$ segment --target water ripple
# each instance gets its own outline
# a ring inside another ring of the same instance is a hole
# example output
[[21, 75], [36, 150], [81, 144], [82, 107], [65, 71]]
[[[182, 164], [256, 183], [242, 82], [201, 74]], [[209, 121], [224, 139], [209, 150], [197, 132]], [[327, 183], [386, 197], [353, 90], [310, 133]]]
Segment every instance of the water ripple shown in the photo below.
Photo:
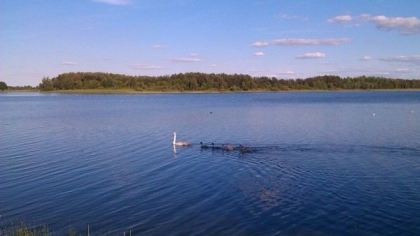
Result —
[[[82, 231], [88, 223], [95, 234], [117, 235], [132, 228], [136, 234], [213, 235], [241, 234], [246, 235], [343, 235], [414, 235], [420, 231], [420, 158], [420, 115], [406, 112], [420, 109], [417, 93], [406, 95], [413, 99], [389, 96], [384, 104], [374, 93], [374, 103], [365, 95], [356, 94], [358, 98], [356, 103], [342, 94], [338, 103], [333, 102], [337, 94], [284, 94], [213, 95], [95, 96], [43, 96], [27, 98], [14, 97], [0, 102], [0, 227], [21, 220], [33, 225], [48, 224], [59, 235], [66, 232], [71, 226]], [[187, 148], [178, 148], [174, 154], [171, 144], [171, 133], [177, 131], [180, 137], [197, 144], [201, 141], [244, 144], [251, 148], [247, 153], [203, 150], [197, 145]], [[377, 113], [374, 119], [371, 115], [372, 111]]]

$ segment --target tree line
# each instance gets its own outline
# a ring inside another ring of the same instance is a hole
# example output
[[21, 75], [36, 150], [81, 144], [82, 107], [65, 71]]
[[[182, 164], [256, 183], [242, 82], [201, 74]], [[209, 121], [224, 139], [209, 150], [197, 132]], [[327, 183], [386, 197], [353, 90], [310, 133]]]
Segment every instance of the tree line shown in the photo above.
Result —
[[23, 86], [10, 86], [5, 83], [6, 82], [0, 81], [0, 91], [11, 90], [15, 91], [18, 90], [25, 91], [29, 91], [33, 90], [31, 91], [38, 89], [35, 87], [33, 87], [29, 85]]
[[351, 77], [342, 78], [338, 76], [330, 75], [318, 76], [305, 79], [278, 79], [274, 77], [253, 77], [243, 74], [218, 74], [196, 73], [184, 73], [161, 76], [134, 76], [119, 74], [94, 72], [75, 72], [73, 73], [64, 73], [52, 78], [44, 78], [38, 87], [41, 91], [64, 90], [97, 89], [130, 89], [138, 91], [270, 91], [293, 90], [329, 90], [352, 89], [420, 89], [420, 80], [393, 79], [369, 76]]

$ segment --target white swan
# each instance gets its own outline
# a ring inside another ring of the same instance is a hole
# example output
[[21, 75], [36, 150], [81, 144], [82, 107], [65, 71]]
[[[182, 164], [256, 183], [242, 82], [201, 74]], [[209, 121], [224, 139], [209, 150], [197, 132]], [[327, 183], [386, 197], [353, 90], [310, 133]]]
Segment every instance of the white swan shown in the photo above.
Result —
[[192, 144], [186, 141], [177, 141], [176, 138], [176, 132], [174, 132], [173, 135], [173, 143], [172, 141], [173, 146], [189, 146]]

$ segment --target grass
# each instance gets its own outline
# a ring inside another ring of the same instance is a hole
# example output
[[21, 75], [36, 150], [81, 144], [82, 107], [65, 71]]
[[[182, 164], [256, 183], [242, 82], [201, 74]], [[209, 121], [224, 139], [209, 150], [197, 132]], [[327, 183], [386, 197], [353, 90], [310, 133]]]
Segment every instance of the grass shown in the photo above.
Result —
[[30, 227], [25, 224], [21, 222], [21, 223], [14, 225], [10, 225], [3, 228], [0, 228], [0, 235], [17, 236], [47, 236], [51, 235], [50, 231], [47, 225], [45, 225], [34, 227]]

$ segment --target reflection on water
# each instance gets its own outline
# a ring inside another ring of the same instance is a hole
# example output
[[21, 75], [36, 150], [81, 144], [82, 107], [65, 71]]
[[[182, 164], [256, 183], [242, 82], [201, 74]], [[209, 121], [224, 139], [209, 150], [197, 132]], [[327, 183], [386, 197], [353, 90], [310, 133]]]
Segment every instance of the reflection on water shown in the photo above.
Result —
[[[420, 92], [348, 92], [344, 93], [289, 93], [130, 95], [86, 95], [0, 94], [0, 227], [21, 220], [33, 225], [47, 224], [59, 235], [71, 228], [82, 229], [89, 223], [93, 232], [115, 234], [131, 229], [138, 234], [226, 234], [335, 235], [339, 234], [414, 235], [420, 232], [420, 113]], [[203, 149], [198, 144], [202, 141], [247, 146], [251, 151]], [[195, 145], [185, 148], [174, 148], [171, 142], [174, 131]]]

